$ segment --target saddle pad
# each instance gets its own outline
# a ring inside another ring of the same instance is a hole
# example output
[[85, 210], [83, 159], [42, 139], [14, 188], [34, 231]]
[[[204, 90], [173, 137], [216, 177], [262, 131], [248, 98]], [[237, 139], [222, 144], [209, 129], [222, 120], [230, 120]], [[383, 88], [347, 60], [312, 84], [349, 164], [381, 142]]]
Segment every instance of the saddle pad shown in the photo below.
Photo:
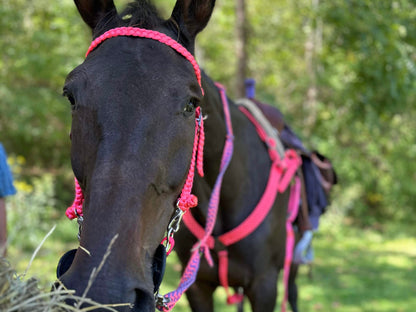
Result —
[[279, 137], [279, 133], [277, 129], [273, 127], [266, 117], [253, 101], [243, 98], [245, 99], [238, 99], [235, 104], [245, 107], [254, 117], [265, 131], [268, 137], [272, 138], [276, 143], [275, 148], [279, 155], [283, 160], [285, 151], [284, 147]]

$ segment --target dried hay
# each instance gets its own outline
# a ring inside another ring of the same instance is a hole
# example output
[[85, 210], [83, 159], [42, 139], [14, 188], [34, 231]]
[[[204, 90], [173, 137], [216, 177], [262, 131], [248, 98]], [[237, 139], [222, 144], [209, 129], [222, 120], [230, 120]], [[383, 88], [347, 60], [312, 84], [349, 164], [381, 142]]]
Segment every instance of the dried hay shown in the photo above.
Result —
[[71, 311], [71, 307], [65, 307], [63, 300], [71, 294], [71, 292], [63, 289], [55, 290], [52, 292], [47, 292], [43, 293], [38, 287], [36, 278], [31, 278], [25, 281], [13, 270], [8, 262], [5, 258], [0, 258], [0, 310], [5, 312], [20, 311], [42, 312], [45, 311]]
[[[55, 288], [51, 291], [38, 289], [38, 281], [34, 278], [25, 279], [26, 272], [19, 276], [4, 257], [0, 257], [0, 312], [50, 312], [93, 311], [99, 309], [109, 311], [117, 312], [116, 307], [125, 306], [131, 306], [128, 304], [118, 304], [104, 305], [97, 303], [86, 297], [87, 291], [81, 296], [76, 296], [74, 290], [68, 290], [62, 284]], [[92, 272], [88, 287], [90, 287], [105, 261], [104, 258], [99, 267]], [[113, 240], [107, 251], [106, 258], [110, 251]], [[70, 300], [71, 304], [66, 303], [65, 300]]]

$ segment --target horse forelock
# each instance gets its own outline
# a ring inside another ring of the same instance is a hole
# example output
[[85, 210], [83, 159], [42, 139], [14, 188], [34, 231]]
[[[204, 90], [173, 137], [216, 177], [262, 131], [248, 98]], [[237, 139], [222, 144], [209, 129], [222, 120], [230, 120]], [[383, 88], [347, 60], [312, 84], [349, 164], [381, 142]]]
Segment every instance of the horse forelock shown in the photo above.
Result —
[[110, 29], [118, 27], [136, 27], [148, 29], [153, 29], [162, 24], [164, 20], [160, 15], [157, 9], [154, 5], [150, 0], [137, 0], [128, 4], [126, 8], [119, 14], [113, 14], [116, 12], [111, 12], [102, 18], [94, 30], [94, 37], [97, 37]]

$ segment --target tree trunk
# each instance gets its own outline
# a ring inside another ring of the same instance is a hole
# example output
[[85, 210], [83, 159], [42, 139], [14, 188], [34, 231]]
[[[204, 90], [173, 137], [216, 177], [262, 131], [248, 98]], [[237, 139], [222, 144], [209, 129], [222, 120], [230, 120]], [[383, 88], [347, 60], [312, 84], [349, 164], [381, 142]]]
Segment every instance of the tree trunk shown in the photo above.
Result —
[[237, 65], [237, 69], [235, 87], [235, 95], [238, 97], [245, 97], [245, 85], [244, 83], [247, 76], [247, 65], [248, 61], [247, 50], [247, 22], [245, 4], [245, 0], [236, 0], [236, 49]]
[[[315, 125], [317, 116], [317, 104], [318, 92], [316, 74], [316, 70], [317, 66], [316, 61], [316, 52], [321, 48], [322, 42], [322, 21], [316, 18], [316, 14], [308, 19], [307, 23], [309, 24], [309, 32], [305, 44], [305, 55], [306, 73], [309, 79], [309, 86], [306, 93], [306, 98], [304, 104], [304, 113], [306, 114], [305, 121], [305, 129], [308, 134], [310, 133]], [[311, 0], [312, 12], [316, 12], [319, 8], [319, 0]]]

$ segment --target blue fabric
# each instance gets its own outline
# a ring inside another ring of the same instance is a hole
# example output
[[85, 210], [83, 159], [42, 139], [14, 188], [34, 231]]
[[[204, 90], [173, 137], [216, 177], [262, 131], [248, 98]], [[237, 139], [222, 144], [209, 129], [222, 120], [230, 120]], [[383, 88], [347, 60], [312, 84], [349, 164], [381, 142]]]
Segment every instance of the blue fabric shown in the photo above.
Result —
[[321, 183], [321, 176], [319, 170], [309, 157], [302, 156], [302, 170], [304, 175], [305, 181], [305, 188], [307, 193], [307, 197], [309, 212], [309, 219], [311, 223], [313, 230], [317, 230], [319, 226], [319, 218], [326, 210], [328, 203], [324, 190]]
[[249, 99], [254, 99], [255, 97], [255, 89], [256, 81], [254, 79], [250, 79], [250, 78], [245, 80], [246, 93], [246, 97]]
[[289, 126], [285, 124], [283, 129], [280, 134], [280, 138], [282, 139], [283, 143], [290, 147], [290, 148], [294, 148], [299, 150], [308, 155], [310, 153], [304, 146], [302, 142], [294, 132]]
[[12, 195], [16, 193], [16, 189], [13, 185], [13, 179], [12, 174], [9, 167], [7, 163], [7, 158], [6, 153], [1, 143], [0, 144], [0, 197], [6, 197], [4, 196]]
[[311, 230], [306, 230], [308, 231], [305, 231], [302, 237], [297, 244], [295, 248], [293, 258], [293, 262], [296, 264], [307, 264], [312, 263], [312, 262], [314, 258], [314, 254], [313, 249], [311, 243], [312, 243], [313, 233]]

